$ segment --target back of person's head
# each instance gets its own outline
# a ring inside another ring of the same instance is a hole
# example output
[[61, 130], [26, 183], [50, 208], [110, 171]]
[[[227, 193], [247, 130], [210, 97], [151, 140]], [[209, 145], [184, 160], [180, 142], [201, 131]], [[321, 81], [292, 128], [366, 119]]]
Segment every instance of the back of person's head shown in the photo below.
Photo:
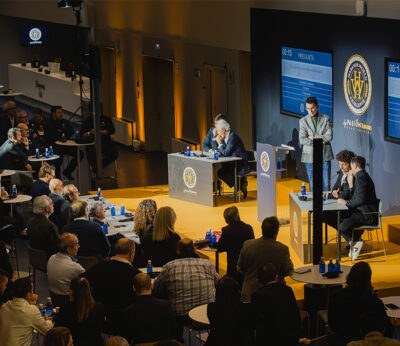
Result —
[[129, 346], [129, 345], [128, 341], [124, 338], [120, 336], [114, 336], [106, 340], [105, 345], [106, 346]]
[[13, 285], [13, 289], [14, 297], [17, 298], [25, 298], [29, 292], [30, 293], [31, 293], [33, 288], [32, 283], [30, 277], [25, 277], [27, 278], [16, 279]]
[[102, 206], [102, 202], [98, 201], [94, 201], [90, 203], [88, 209], [88, 213], [90, 217], [94, 217], [99, 213]]
[[228, 131], [232, 128], [230, 128], [230, 124], [225, 120], [223, 119], [221, 119], [217, 122], [216, 127], [218, 131], [219, 129], [219, 131], [224, 129], [224, 130]]
[[[21, 131], [22, 132], [23, 130], [27, 130], [29, 129], [28, 125], [25, 124], [27, 123], [19, 122], [17, 125], [17, 126]], [[20, 120], [19, 118], [18, 120]]]
[[239, 211], [237, 207], [236, 206], [232, 206], [227, 208], [224, 210], [224, 218], [227, 224], [230, 224], [236, 221], [240, 221]]
[[364, 157], [359, 156], [355, 156], [351, 159], [351, 163], [355, 164], [361, 169], [365, 169], [366, 161]]
[[13, 137], [16, 138], [16, 135], [18, 132], [21, 133], [21, 129], [17, 127], [13, 127], [15, 128], [10, 128], [7, 133], [7, 137], [10, 141]]
[[359, 318], [359, 324], [361, 327], [361, 333], [364, 335], [370, 332], [375, 331], [382, 333], [384, 332], [385, 328], [385, 322], [384, 318], [381, 313], [379, 313], [375, 311], [370, 311], [368, 310], [362, 314]]
[[8, 273], [4, 270], [0, 268], [0, 297], [3, 294], [7, 286], [8, 280], [9, 282], [9, 273]]
[[275, 266], [271, 263], [266, 263], [258, 268], [257, 272], [259, 284], [264, 285], [274, 281], [277, 279], [277, 272]]
[[53, 115], [58, 109], [62, 109], [62, 106], [58, 105], [54, 105], [56, 106], [52, 106], [51, 109], [51, 114]]
[[275, 239], [277, 237], [279, 229], [279, 223], [278, 219], [274, 216], [272, 216], [264, 219], [262, 223], [262, 233], [263, 237]]
[[52, 193], [60, 194], [62, 192], [63, 186], [62, 181], [60, 179], [54, 178], [55, 179], [51, 179], [49, 183], [49, 188]]
[[2, 111], [5, 112], [11, 109], [17, 108], [16, 107], [16, 103], [14, 101], [8, 100], [10, 101], [6, 101], [2, 106]]
[[134, 241], [127, 238], [121, 238], [123, 239], [119, 239], [115, 244], [114, 249], [116, 255], [128, 255], [134, 253], [135, 249], [135, 245]]
[[154, 222], [154, 218], [157, 211], [157, 205], [155, 201], [151, 199], [146, 199], [141, 201], [136, 209], [134, 216], [135, 230], [138, 234], [139, 233], [145, 229], [145, 228], [148, 224], [152, 224]]
[[225, 120], [225, 121], [227, 120], [225, 115], [221, 113], [217, 115], [216, 114], [214, 121], [216, 122], [220, 120]]
[[163, 207], [158, 210], [155, 215], [154, 222], [153, 237], [153, 241], [162, 241], [170, 237], [170, 232], [175, 232], [174, 227], [176, 219], [176, 215], [173, 209], [167, 206], [168, 207]]
[[42, 109], [38, 108], [34, 108], [32, 112], [33, 112], [33, 114], [43, 115], [43, 113]]
[[370, 266], [367, 262], [358, 262], [351, 268], [346, 280], [347, 286], [349, 288], [360, 294], [371, 293], [373, 292], [371, 281], [372, 273]]
[[70, 341], [72, 337], [70, 332], [68, 328], [64, 327], [56, 327], [51, 329], [46, 333], [42, 346], [68, 346]]
[[228, 276], [224, 276], [217, 281], [216, 288], [216, 297], [215, 301], [219, 312], [226, 314], [234, 314], [239, 305], [241, 300], [241, 296], [238, 284], [232, 277]]
[[339, 161], [349, 163], [351, 162], [352, 158], [356, 156], [352, 151], [347, 150], [343, 150], [336, 154], [336, 160]]
[[74, 219], [85, 216], [87, 213], [87, 202], [82, 200], [76, 200], [72, 202], [70, 206], [70, 213], [71, 219]]
[[60, 253], [68, 254], [66, 253], [68, 253], [67, 249], [72, 248], [75, 246], [75, 241], [76, 243], [77, 239], [76, 235], [71, 233], [66, 232], [62, 234], [61, 235], [58, 240], [57, 244], [57, 248]]
[[41, 195], [41, 196], [36, 197], [33, 202], [33, 213], [36, 214], [45, 214], [46, 210], [46, 208], [48, 208], [52, 202], [50, 198], [49, 197], [45, 195]]
[[42, 165], [40, 169], [39, 170], [38, 174], [38, 178], [43, 178], [47, 175], [46, 174], [52, 175], [55, 170], [55, 167], [51, 165]]
[[151, 290], [151, 279], [149, 275], [145, 273], [138, 273], [134, 278], [134, 286], [137, 293], [137, 294], [141, 294], [143, 292]]
[[187, 238], [182, 238], [177, 244], [177, 257], [180, 258], [186, 258], [197, 257], [195, 250], [193, 241], [191, 239]]
[[317, 98], [313, 97], [309, 97], [306, 99], [306, 103], [309, 104], [319, 105], [318, 104]]
[[69, 185], [64, 186], [63, 192], [62, 192], [64, 199], [69, 200], [72, 198], [74, 198], [74, 192], [76, 189], [75, 185], [71, 184], [67, 184]]
[[71, 293], [71, 298], [75, 307], [76, 315], [78, 322], [82, 322], [88, 318], [90, 312], [95, 304], [91, 294], [90, 285], [87, 279], [81, 277], [77, 277], [71, 281], [70, 287]]

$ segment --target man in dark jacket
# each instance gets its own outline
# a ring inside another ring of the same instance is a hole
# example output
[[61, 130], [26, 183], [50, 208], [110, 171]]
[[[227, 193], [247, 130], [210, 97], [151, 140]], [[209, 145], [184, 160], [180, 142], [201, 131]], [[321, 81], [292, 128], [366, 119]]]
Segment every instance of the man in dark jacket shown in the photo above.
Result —
[[79, 192], [77, 188], [73, 184], [69, 184], [64, 187], [62, 192], [63, 198], [57, 200], [54, 204], [54, 212], [51, 216], [51, 220], [57, 225], [59, 231], [61, 232], [64, 226], [69, 222], [69, 218], [70, 206], [73, 201], [77, 200], [79, 196]]
[[202, 144], [202, 149], [206, 152], [214, 151], [217, 150], [218, 145], [216, 139], [217, 134], [217, 130], [216, 126], [218, 121], [222, 119], [226, 121], [226, 118], [224, 114], [219, 114], [215, 117], [213, 126], [210, 128]]
[[38, 178], [33, 184], [31, 188], [31, 193], [32, 199], [34, 199], [39, 196], [46, 195], [47, 197], [50, 193], [49, 185], [51, 178], [52, 180], [55, 176], [55, 167], [50, 165], [43, 165], [40, 169], [38, 174]]
[[0, 150], [0, 168], [7, 169], [19, 170], [24, 171], [31, 171], [32, 169], [31, 165], [27, 162], [28, 156], [19, 148], [18, 144], [21, 139], [21, 130], [18, 128], [10, 128], [7, 133], [8, 139], [1, 145]]
[[15, 127], [16, 123], [16, 118], [15, 120], [17, 113], [16, 108], [16, 104], [15, 102], [10, 100], [10, 101], [5, 102], [2, 107], [2, 113], [0, 116], [0, 144], [4, 143], [7, 139], [8, 137], [8, 133], [9, 129]]

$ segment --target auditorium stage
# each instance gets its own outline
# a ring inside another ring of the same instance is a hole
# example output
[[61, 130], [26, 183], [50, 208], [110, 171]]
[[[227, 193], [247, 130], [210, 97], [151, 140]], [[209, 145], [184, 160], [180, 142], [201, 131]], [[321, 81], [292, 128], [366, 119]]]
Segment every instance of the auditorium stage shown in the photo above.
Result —
[[[119, 204], [124, 203], [126, 208], [133, 212], [141, 200], [149, 198], [154, 199], [157, 203], [158, 207], [169, 206], [173, 208], [177, 215], [176, 230], [181, 237], [187, 237], [194, 240], [204, 238], [206, 232], [210, 227], [214, 230], [220, 230], [225, 224], [223, 212], [226, 207], [236, 205], [243, 221], [252, 225], [255, 233], [256, 238], [261, 236], [261, 225], [257, 220], [257, 179], [250, 176], [249, 181], [247, 200], [235, 204], [232, 197], [224, 197], [220, 198], [218, 207], [210, 207], [168, 198], [168, 185], [163, 185], [129, 188], [103, 191], [103, 196], [115, 203]], [[391, 237], [396, 241], [396, 226], [400, 235], [400, 216], [383, 217], [385, 241], [387, 248], [387, 261], [383, 262], [383, 251], [371, 253], [372, 255], [360, 254], [360, 259], [365, 259], [370, 263], [373, 273], [372, 281], [375, 288], [379, 290], [381, 295], [400, 295], [400, 245], [388, 241], [388, 228], [390, 228]], [[278, 218], [289, 218], [289, 193], [300, 191], [302, 181], [295, 179], [279, 179], [277, 183], [277, 208]], [[280, 227], [278, 240], [289, 246], [292, 260], [296, 268], [303, 264], [290, 246], [289, 225]], [[336, 258], [336, 230], [329, 229], [329, 244], [324, 246], [324, 255], [326, 259], [330, 257]], [[303, 285], [288, 278], [287, 282], [294, 290], [298, 300], [303, 299]], [[221, 253], [220, 258], [220, 274], [224, 274], [226, 270], [226, 253]], [[343, 248], [343, 264], [351, 265], [350, 260]], [[201, 252], [206, 256], [210, 256], [210, 260], [214, 262], [214, 253]], [[225, 194], [230, 193], [229, 188], [225, 187]], [[306, 227], [306, 213], [303, 218]]]

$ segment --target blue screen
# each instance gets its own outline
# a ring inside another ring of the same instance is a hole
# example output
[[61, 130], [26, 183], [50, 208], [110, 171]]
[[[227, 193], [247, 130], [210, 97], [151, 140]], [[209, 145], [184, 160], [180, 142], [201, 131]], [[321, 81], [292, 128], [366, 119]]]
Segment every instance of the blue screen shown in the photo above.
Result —
[[314, 51], [298, 49], [287, 47], [281, 47], [281, 111], [286, 112], [293, 113], [297, 115], [307, 115], [305, 101], [308, 97], [312, 96], [317, 98], [319, 105], [319, 112], [328, 115], [332, 118], [333, 112], [333, 93], [332, 70], [332, 54]]
[[387, 136], [397, 139], [400, 139], [400, 63], [396, 62], [388, 62], [387, 67], [387, 73], [388, 77], [387, 84], [387, 123]]
[[35, 27], [21, 27], [20, 30], [20, 42], [21, 46], [30, 47], [44, 46], [48, 45], [49, 41], [49, 36], [48, 27], [44, 26], [39, 26]]

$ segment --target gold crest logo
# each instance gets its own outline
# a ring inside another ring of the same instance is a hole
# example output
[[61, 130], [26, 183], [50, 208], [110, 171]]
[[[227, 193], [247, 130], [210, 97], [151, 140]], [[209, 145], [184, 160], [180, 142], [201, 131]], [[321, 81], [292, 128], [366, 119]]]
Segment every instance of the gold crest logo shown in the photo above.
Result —
[[261, 167], [264, 172], [268, 172], [268, 171], [270, 167], [270, 161], [268, 153], [265, 151], [263, 151], [260, 156], [260, 159]]
[[183, 178], [185, 185], [189, 188], [194, 188], [196, 184], [197, 180], [196, 174], [194, 170], [190, 167], [186, 167], [183, 172]]

